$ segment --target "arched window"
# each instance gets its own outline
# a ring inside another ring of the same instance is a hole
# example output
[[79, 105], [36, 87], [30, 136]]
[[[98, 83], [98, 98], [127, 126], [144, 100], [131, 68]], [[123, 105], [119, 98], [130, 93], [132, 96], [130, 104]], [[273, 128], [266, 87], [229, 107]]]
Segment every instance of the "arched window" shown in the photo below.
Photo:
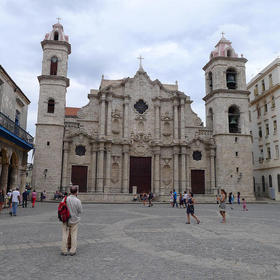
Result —
[[241, 132], [240, 127], [240, 113], [239, 108], [235, 105], [233, 105], [229, 108], [228, 113], [229, 131], [229, 133], [239, 133]]
[[262, 191], [265, 192], [266, 192], [265, 183], [265, 178], [266, 177], [262, 176]]
[[207, 126], [209, 129], [213, 129], [213, 112], [212, 108], [209, 108], [207, 119]]
[[273, 176], [269, 175], [269, 187], [272, 188], [273, 187], [272, 182], [272, 177]]
[[54, 40], [59, 40], [59, 35], [57, 31], [54, 33]]
[[55, 106], [55, 102], [54, 99], [49, 99], [48, 102], [48, 107], [47, 112], [50, 113], [54, 113]]
[[227, 85], [228, 89], [236, 89], [237, 87], [237, 82], [236, 77], [237, 75], [235, 70], [231, 68], [226, 71], [226, 77]]
[[208, 77], [209, 81], [209, 85], [210, 93], [213, 89], [213, 85], [212, 72], [209, 72]]
[[58, 58], [54, 56], [51, 58], [50, 74], [51, 75], [57, 75], [57, 74]]
[[232, 56], [232, 52], [229, 48], [227, 51], [227, 57], [231, 57]]

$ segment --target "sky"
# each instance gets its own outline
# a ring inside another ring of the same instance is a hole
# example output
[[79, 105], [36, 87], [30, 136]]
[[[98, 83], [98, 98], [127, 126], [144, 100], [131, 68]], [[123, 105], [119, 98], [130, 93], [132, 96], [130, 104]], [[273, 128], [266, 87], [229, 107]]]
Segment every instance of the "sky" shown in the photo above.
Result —
[[47, 32], [52, 31], [52, 25], [57, 22], [57, 17], [61, 18], [61, 23], [72, 47], [72, 52], [69, 57], [68, 74], [70, 82], [66, 98], [67, 106], [82, 107], [88, 103], [87, 95], [91, 89], [98, 88], [103, 74], [106, 79], [118, 79], [134, 76], [140, 64], [137, 58], [140, 54], [144, 57], [143, 67], [152, 80], [158, 79], [163, 83], [174, 83], [178, 81], [180, 91], [191, 97], [193, 110], [205, 121], [204, 101], [205, 87], [203, 66], [208, 62], [210, 53], [221, 37], [221, 32], [225, 32], [225, 37], [230, 40], [235, 51], [248, 59], [246, 66], [247, 82], [280, 54], [280, 19], [279, 15], [280, 1], [216, 0], [62, 0], [0, 0], [0, 63], [31, 101], [29, 106], [27, 131], [34, 136], [39, 92], [39, 84], [37, 78], [41, 73], [42, 51], [40, 43]]

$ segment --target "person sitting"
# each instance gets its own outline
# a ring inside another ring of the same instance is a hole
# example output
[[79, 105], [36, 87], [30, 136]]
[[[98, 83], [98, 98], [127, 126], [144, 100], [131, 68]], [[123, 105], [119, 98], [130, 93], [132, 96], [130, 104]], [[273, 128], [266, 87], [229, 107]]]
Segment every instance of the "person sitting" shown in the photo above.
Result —
[[133, 199], [133, 201], [137, 201], [138, 199], [137, 194], [134, 194]]

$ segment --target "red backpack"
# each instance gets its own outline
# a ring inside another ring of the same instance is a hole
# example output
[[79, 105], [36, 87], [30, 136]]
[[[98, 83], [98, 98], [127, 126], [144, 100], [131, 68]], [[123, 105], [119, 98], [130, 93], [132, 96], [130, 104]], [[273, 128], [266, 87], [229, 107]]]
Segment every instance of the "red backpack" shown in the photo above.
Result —
[[61, 222], [65, 223], [69, 222], [68, 221], [71, 217], [70, 212], [67, 206], [66, 201], [67, 197], [66, 197], [59, 203], [58, 210], [58, 218]]

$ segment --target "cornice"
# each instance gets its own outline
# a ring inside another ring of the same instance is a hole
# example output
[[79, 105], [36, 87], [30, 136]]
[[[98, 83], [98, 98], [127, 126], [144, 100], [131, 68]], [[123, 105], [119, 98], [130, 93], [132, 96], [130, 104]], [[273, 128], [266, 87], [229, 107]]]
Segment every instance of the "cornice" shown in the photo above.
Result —
[[280, 84], [278, 83], [276, 84], [272, 87], [265, 91], [260, 95], [259, 95], [252, 101], [250, 103], [251, 106], [258, 102], [262, 99], [266, 97], [268, 97], [266, 96], [272, 93], [278, 89], [280, 88]]
[[62, 76], [50, 75], [41, 75], [37, 77], [39, 81], [40, 82], [42, 82], [40, 81], [44, 79], [47, 80], [61, 80], [65, 82], [66, 83], [66, 87], [69, 87], [70, 83], [70, 80], [67, 78]]
[[45, 40], [41, 41], [42, 50], [43, 48], [44, 50], [44, 46], [48, 44], [51, 45], [57, 45], [66, 46], [67, 48], [68, 54], [71, 54], [71, 44], [69, 44], [69, 43], [65, 41], [60, 41], [48, 40]]
[[245, 63], [247, 62], [247, 59], [245, 58], [234, 57], [230, 57], [216, 56], [218, 57], [213, 57], [202, 69], [205, 71], [210, 65], [216, 61], [222, 60], [227, 61], [239, 61]]
[[246, 90], [240, 90], [224, 89], [217, 89], [215, 90], [214, 90], [207, 95], [203, 98], [204, 101], [208, 101], [211, 98], [216, 94], [222, 93], [225, 94], [242, 94], [248, 96], [250, 93], [250, 91]]

